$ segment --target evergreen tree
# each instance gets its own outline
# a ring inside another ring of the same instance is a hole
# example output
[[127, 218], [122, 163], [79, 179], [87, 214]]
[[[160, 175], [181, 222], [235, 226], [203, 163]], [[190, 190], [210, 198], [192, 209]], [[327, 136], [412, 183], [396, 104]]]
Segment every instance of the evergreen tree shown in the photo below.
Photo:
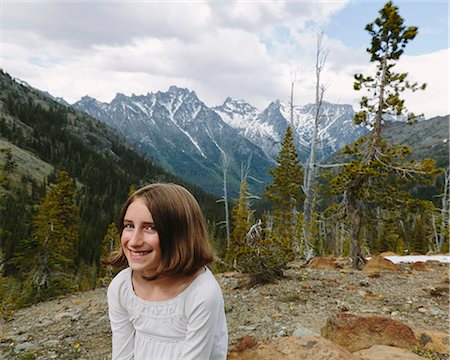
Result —
[[56, 183], [46, 195], [33, 221], [34, 230], [31, 239], [22, 241], [21, 246], [22, 250], [15, 260], [17, 266], [20, 270], [24, 281], [23, 292], [23, 300], [25, 304], [42, 301], [77, 289], [75, 278], [76, 273], [77, 247], [80, 219], [78, 209], [74, 202], [76, 189], [67, 172], [61, 172], [56, 179]]
[[0, 148], [0, 152], [5, 154], [5, 163], [3, 167], [4, 171], [8, 174], [11, 174], [16, 167], [17, 167], [17, 163], [13, 157], [11, 148], [2, 148], [1, 150]]
[[233, 226], [231, 234], [230, 242], [227, 248], [226, 259], [227, 262], [235, 267], [241, 268], [242, 263], [245, 263], [250, 252], [250, 249], [247, 242], [246, 236], [250, 228], [250, 214], [249, 205], [247, 199], [247, 192], [248, 184], [244, 177], [242, 181], [240, 191], [240, 196], [238, 202], [232, 210], [232, 226]]
[[[374, 22], [367, 25], [366, 29], [372, 37], [371, 46], [367, 50], [371, 55], [371, 61], [376, 64], [376, 76], [355, 75], [354, 89], [358, 91], [365, 89], [371, 94], [362, 96], [360, 103], [362, 110], [355, 115], [355, 123], [369, 125], [374, 129], [370, 135], [359, 140], [351, 146], [347, 146], [343, 152], [349, 155], [352, 159], [349, 164], [345, 165], [341, 174], [333, 180], [334, 192], [338, 194], [344, 194], [346, 213], [350, 220], [351, 256], [354, 267], [359, 268], [364, 263], [360, 243], [361, 218], [362, 206], [371, 202], [383, 203], [383, 207], [394, 206], [408, 206], [412, 203], [409, 192], [401, 190], [410, 181], [432, 181], [437, 171], [434, 167], [434, 161], [429, 159], [417, 162], [408, 159], [411, 152], [409, 147], [396, 144], [388, 145], [382, 136], [383, 120], [386, 114], [401, 115], [407, 113], [400, 95], [406, 88], [415, 91], [426, 87], [406, 81], [407, 73], [395, 73], [393, 69], [402, 54], [407, 43], [417, 35], [417, 27], [405, 27], [403, 18], [398, 14], [398, 8], [389, 1], [379, 12], [380, 16], [376, 18]], [[417, 119], [416, 115], [408, 112], [407, 116], [410, 121]]]
[[[104, 259], [109, 258], [112, 252], [117, 249], [120, 244], [120, 237], [117, 228], [116, 224], [114, 222], [109, 225], [106, 233], [103, 239], [101, 246], [101, 260]], [[97, 284], [101, 286], [105, 286], [109, 284], [113, 277], [113, 268], [109, 265], [105, 265], [101, 263], [99, 269]]]
[[272, 234], [274, 239], [281, 244], [285, 251], [288, 258], [293, 256], [293, 246], [299, 251], [299, 244], [293, 241], [296, 233], [296, 222], [299, 207], [304, 198], [302, 191], [303, 177], [303, 173], [295, 146], [292, 128], [288, 125], [281, 147], [280, 152], [276, 160], [278, 164], [274, 169], [268, 169], [273, 178], [272, 183], [267, 186], [265, 196], [270, 203], [273, 216], [273, 225]]

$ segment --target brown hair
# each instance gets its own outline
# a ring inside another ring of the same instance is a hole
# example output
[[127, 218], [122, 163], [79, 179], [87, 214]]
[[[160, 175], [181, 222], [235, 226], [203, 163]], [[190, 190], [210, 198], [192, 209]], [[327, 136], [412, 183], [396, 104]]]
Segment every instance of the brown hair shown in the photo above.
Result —
[[[205, 219], [198, 203], [192, 194], [182, 186], [168, 183], [155, 183], [143, 187], [133, 193], [124, 204], [118, 226], [120, 237], [124, 228], [124, 218], [129, 205], [138, 198], [142, 199], [151, 213], [160, 239], [161, 255], [161, 262], [153, 279], [161, 275], [192, 275], [201, 267], [214, 261], [214, 257], [209, 242], [209, 235]], [[107, 263], [115, 267], [125, 267], [128, 263], [121, 245], [118, 251], [112, 254], [112, 258]]]

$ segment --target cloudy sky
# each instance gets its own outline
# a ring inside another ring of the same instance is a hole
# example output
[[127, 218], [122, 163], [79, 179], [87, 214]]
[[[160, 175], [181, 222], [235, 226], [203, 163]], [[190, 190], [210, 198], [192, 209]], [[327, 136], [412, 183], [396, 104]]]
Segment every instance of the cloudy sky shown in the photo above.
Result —
[[[288, 101], [292, 74], [295, 73], [295, 104], [303, 105], [314, 101], [314, 70], [316, 34], [322, 30], [325, 35], [324, 42], [328, 55], [322, 78], [326, 87], [325, 100], [336, 103], [357, 104], [361, 94], [352, 90], [353, 74], [360, 72], [373, 75], [373, 68], [369, 61], [369, 54], [364, 50], [370, 45], [370, 37], [363, 27], [375, 19], [385, 1], [312, 1], [299, 0], [291, 1], [194, 0], [162, 1], [40, 1], [0, 0], [1, 21], [0, 44], [0, 67], [14, 77], [24, 80], [32, 86], [63, 98], [72, 103], [87, 95], [109, 103], [118, 92], [128, 95], [168, 90], [170, 84], [196, 91], [199, 98], [209, 106], [221, 105], [227, 96], [245, 100], [262, 110], [273, 100]], [[410, 72], [410, 80], [428, 83], [428, 90], [405, 96], [408, 108], [427, 117], [449, 114], [449, 6], [447, 1], [413, 1], [398, 0], [393, 2], [398, 6], [406, 24], [419, 26], [419, 35], [408, 45], [397, 70]]]

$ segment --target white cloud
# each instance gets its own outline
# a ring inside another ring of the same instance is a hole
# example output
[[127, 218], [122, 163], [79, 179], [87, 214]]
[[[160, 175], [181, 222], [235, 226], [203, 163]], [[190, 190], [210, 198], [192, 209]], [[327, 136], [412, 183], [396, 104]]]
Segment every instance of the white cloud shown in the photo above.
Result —
[[450, 49], [446, 49], [424, 55], [416, 56], [403, 56], [398, 65], [398, 70], [402, 72], [408, 72], [408, 78], [410, 82], [426, 83], [427, 87], [424, 91], [410, 92], [405, 95], [406, 102], [405, 103], [408, 109], [416, 113], [424, 113], [426, 118], [438, 115], [446, 115], [450, 113], [449, 104], [450, 92], [449, 75], [450, 53]]
[[[327, 23], [334, 14], [346, 5], [346, 1], [322, 2], [311, 1], [287, 2], [250, 1], [216, 2], [179, 1], [175, 2], [103, 2], [83, 3], [65, 2], [3, 3], [3, 19], [2, 67], [13, 76], [23, 79], [33, 86], [72, 102], [87, 94], [102, 101], [110, 101], [116, 93], [135, 94], [167, 90], [170, 85], [185, 87], [196, 91], [200, 99], [210, 106], [220, 104], [228, 96], [244, 99], [262, 109], [277, 98], [285, 101], [289, 98], [291, 70], [296, 70], [295, 103], [303, 104], [314, 101], [314, 61], [317, 29]], [[410, 103], [407, 96], [407, 104], [412, 110], [432, 115], [448, 113], [448, 50], [418, 57], [404, 57], [400, 65], [419, 81], [429, 82], [429, 90], [414, 95]], [[327, 86], [326, 101], [357, 104], [359, 94], [353, 91], [353, 73], [366, 72], [370, 69], [369, 58], [364, 49], [351, 49], [330, 34], [326, 34], [325, 45], [330, 51], [322, 78]]]

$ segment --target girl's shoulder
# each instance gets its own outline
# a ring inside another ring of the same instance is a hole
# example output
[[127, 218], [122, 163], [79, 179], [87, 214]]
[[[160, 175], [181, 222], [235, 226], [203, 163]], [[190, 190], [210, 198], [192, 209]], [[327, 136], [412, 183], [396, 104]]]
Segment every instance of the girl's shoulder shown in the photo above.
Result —
[[126, 290], [131, 284], [131, 272], [132, 272], [130, 267], [128, 267], [122, 270], [113, 278], [108, 287], [108, 294], [119, 293]]
[[216, 279], [211, 271], [205, 266], [205, 271], [196, 277], [189, 286], [186, 290], [187, 301], [196, 303], [201, 302], [211, 303], [216, 303], [217, 301], [222, 299], [222, 294], [221, 289]]

